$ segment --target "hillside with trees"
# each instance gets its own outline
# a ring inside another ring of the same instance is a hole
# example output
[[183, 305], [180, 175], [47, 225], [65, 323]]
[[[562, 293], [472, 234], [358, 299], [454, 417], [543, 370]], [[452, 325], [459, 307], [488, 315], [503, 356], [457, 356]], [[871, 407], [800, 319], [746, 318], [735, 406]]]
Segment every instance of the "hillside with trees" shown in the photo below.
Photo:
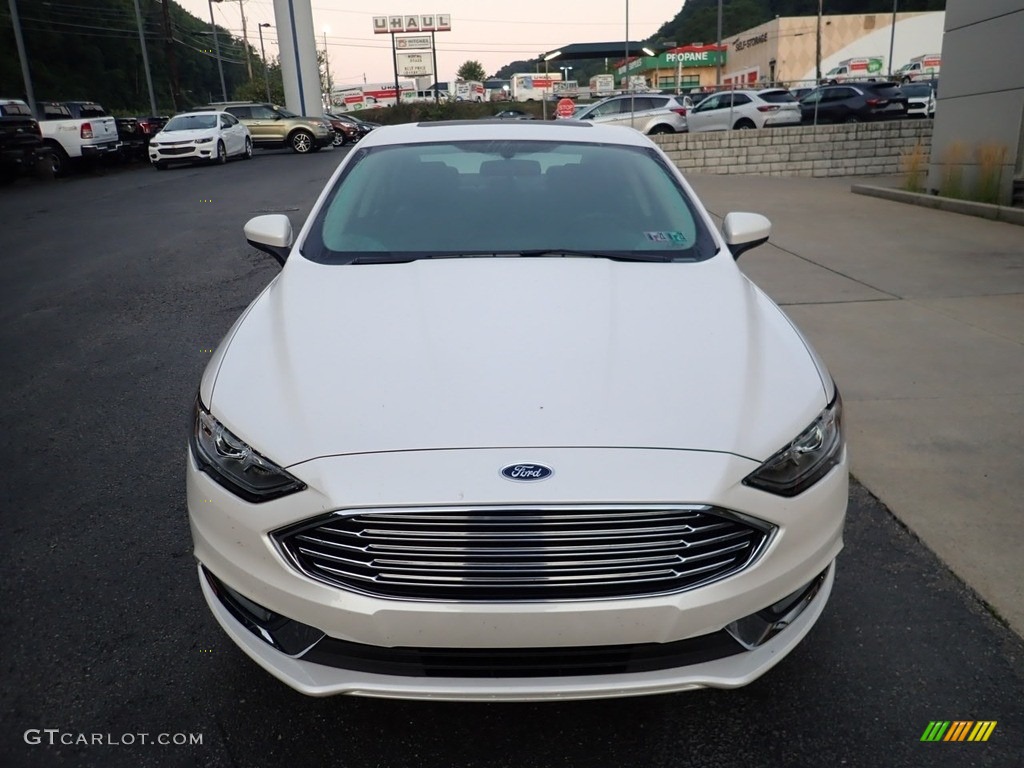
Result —
[[[149, 113], [149, 100], [133, 0], [16, 0], [35, 96], [41, 100], [96, 100], [112, 111]], [[158, 111], [168, 112], [221, 99], [221, 86], [209, 21], [194, 17], [172, 0], [138, 0]], [[227, 98], [265, 98], [262, 61], [252, 45], [247, 48], [225, 28], [217, 27]], [[8, 2], [0, 5], [0, 97], [24, 98], [25, 93]], [[279, 69], [271, 65], [272, 92], [281, 93]], [[246, 57], [252, 67], [254, 82], [250, 84]]]

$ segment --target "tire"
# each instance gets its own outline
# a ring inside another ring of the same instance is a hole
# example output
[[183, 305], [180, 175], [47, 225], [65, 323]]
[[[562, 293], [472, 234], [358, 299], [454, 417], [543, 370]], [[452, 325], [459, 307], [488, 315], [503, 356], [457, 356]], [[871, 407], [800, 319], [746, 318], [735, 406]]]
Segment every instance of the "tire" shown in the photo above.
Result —
[[289, 144], [291, 148], [295, 153], [304, 154], [311, 152], [315, 144], [313, 135], [309, 132], [304, 130], [296, 130], [289, 138]]
[[345, 134], [341, 132], [335, 131], [333, 140], [332, 141], [332, 146], [337, 148], [338, 147], [343, 147], [347, 143]]
[[163, 171], [167, 169], [167, 163], [163, 161], [158, 161], [153, 164], [155, 169], [158, 171]]
[[736, 122], [733, 129], [740, 130], [755, 129], [756, 125], [750, 119], [744, 118]]
[[860, 117], [856, 115], [851, 114], [846, 117], [843, 122], [849, 124], [854, 124], [862, 122]]
[[60, 177], [65, 175], [69, 172], [70, 166], [70, 159], [67, 154], [59, 144], [55, 143], [49, 143], [51, 149], [50, 158], [52, 172], [55, 177]]
[[669, 126], [664, 124], [660, 124], [655, 126], [649, 131], [648, 130], [648, 135], [655, 135], [671, 133], [676, 132]]
[[222, 141], [218, 141], [217, 148], [217, 153], [216, 158], [212, 161], [216, 164], [223, 165], [227, 162], [227, 152], [224, 144]]
[[248, 160], [252, 159], [253, 155], [253, 147], [251, 139], [248, 136], [245, 141], [244, 149], [242, 155], [242, 160]]

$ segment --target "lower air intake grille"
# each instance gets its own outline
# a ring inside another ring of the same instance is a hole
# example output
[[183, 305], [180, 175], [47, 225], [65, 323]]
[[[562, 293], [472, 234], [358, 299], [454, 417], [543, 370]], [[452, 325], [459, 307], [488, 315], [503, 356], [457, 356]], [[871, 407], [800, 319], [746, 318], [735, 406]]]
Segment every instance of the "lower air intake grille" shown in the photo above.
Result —
[[638, 597], [688, 590], [723, 579], [747, 567], [762, 550], [772, 526], [721, 509], [699, 505], [659, 506], [515, 507], [440, 508], [339, 511], [275, 533], [274, 538], [293, 565], [311, 578], [339, 587], [385, 598], [462, 602], [564, 601]]

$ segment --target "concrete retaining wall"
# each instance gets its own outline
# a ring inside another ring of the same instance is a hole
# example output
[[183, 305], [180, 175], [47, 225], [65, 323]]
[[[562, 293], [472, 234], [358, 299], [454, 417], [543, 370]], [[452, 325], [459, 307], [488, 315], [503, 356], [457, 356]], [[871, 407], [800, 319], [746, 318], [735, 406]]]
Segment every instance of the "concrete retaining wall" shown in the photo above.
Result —
[[931, 143], [933, 121], [925, 119], [905, 119], [885, 122], [789, 127], [767, 129], [657, 135], [652, 137], [683, 172], [713, 174], [748, 174], [786, 176], [852, 176], [902, 174], [901, 155], [920, 143], [925, 155], [925, 170]]

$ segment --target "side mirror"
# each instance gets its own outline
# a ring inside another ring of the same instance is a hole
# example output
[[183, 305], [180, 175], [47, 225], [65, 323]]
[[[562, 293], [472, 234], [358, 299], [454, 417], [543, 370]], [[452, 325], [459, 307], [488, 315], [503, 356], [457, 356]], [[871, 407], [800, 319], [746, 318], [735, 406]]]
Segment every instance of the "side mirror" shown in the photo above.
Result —
[[293, 233], [289, 218], [282, 214], [271, 214], [254, 217], [245, 224], [244, 231], [248, 244], [273, 256], [280, 264], [284, 265], [293, 243]]
[[734, 258], [738, 259], [741, 254], [768, 241], [771, 230], [771, 222], [764, 216], [756, 213], [732, 212], [725, 216], [722, 227], [723, 236]]

